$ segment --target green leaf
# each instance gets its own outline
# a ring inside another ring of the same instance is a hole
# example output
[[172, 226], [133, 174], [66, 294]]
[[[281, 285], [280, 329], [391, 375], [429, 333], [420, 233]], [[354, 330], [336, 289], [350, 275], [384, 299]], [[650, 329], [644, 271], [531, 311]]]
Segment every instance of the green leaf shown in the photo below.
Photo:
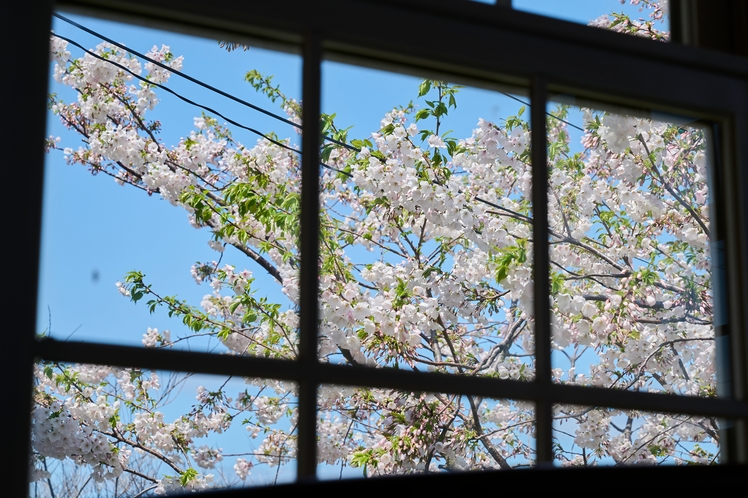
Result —
[[438, 102], [434, 108], [433, 115], [437, 117], [440, 117], [448, 114], [448, 109], [446, 105], [442, 102]]
[[154, 313], [156, 308], [158, 305], [158, 301], [154, 299], [155, 300], [149, 300], [147, 303], [148, 309], [149, 307], [149, 311], [152, 315]]
[[503, 266], [499, 268], [498, 268], [496, 276], [496, 281], [500, 283], [507, 277], [508, 273], [508, 266]]
[[198, 477], [198, 472], [193, 468], [189, 468], [183, 472], [180, 476], [180, 484], [184, 487], [190, 482], [194, 480]]
[[552, 295], [557, 295], [563, 288], [564, 282], [565, 284], [565, 279], [561, 273], [557, 272], [552, 272], [551, 277], [551, 291]]
[[622, 22], [623, 22], [624, 18], [625, 17], [619, 17], [609, 25], [607, 29], [610, 29], [616, 26]]
[[428, 118], [431, 114], [430, 110], [426, 109], [422, 109], [417, 112], [415, 116], [415, 120], [416, 122], [420, 120], [422, 120]]
[[364, 450], [363, 449], [355, 452], [354, 453], [351, 460], [351, 467], [363, 467], [364, 476], [367, 472], [367, 466], [373, 463], [374, 458], [372, 449]]
[[432, 83], [431, 80], [425, 80], [420, 84], [419, 88], [419, 92], [418, 97], [421, 97], [425, 95], [430, 91]]

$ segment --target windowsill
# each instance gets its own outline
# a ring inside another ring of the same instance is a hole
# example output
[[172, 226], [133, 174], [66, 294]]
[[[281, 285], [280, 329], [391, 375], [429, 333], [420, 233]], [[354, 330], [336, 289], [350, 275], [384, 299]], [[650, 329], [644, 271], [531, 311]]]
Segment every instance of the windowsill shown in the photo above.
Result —
[[355, 480], [323, 481], [313, 483], [293, 484], [238, 490], [217, 491], [216, 496], [242, 496], [249, 491], [255, 497], [303, 493], [337, 496], [333, 493], [348, 494], [355, 487], [359, 486], [374, 494], [396, 490], [400, 496], [410, 492], [418, 492], [421, 497], [451, 489], [460, 494], [485, 490], [504, 495], [508, 492], [527, 493], [531, 483], [548, 484], [544, 491], [567, 491], [576, 493], [587, 491], [601, 492], [608, 496], [630, 495], [646, 490], [648, 494], [654, 491], [667, 491], [669, 496], [674, 496], [678, 493], [699, 490], [729, 489], [730, 485], [745, 486], [748, 465], [716, 465], [712, 466], [647, 466], [563, 468], [479, 472], [387, 477]]

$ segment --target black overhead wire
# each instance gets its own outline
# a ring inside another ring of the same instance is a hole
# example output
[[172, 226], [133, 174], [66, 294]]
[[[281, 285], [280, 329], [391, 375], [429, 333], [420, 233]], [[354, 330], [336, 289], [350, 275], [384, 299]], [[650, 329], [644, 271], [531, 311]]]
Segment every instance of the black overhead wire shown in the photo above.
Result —
[[[550, 117], [559, 121], [571, 127], [583, 132], [585, 131], [583, 128], [569, 122], [549, 112], [544, 113]], [[507, 97], [521, 103], [531, 109], [531, 104], [526, 102], [515, 96], [505, 92], [497, 91]]]
[[88, 54], [98, 59], [109, 63], [128, 73], [135, 78], [148, 84], [159, 88], [173, 95], [183, 101], [189, 104], [202, 109], [218, 116], [235, 126], [249, 131], [279, 146], [291, 151], [299, 153], [300, 151], [284, 144], [272, 138], [253, 128], [241, 124], [229, 118], [217, 111], [207, 106], [197, 103], [186, 97], [161, 84], [148, 79], [137, 74], [126, 67], [110, 59], [105, 58], [91, 51], [86, 49], [81, 45], [73, 40], [64, 36], [52, 32], [53, 36], [62, 39], [79, 48]]
[[[54, 16], [63, 21], [123, 50], [154, 64], [161, 68], [202, 87], [247, 107], [271, 117], [300, 130], [301, 125], [272, 112], [230, 94], [189, 75], [166, 65], [107, 37], [106, 36], [67, 18], [57, 13], [53, 13]], [[325, 136], [325, 140], [350, 149], [356, 149], [351, 146], [335, 139]]]
[[[229, 123], [239, 128], [249, 131], [278, 146], [290, 151], [300, 154], [302, 152], [268, 136], [256, 129], [249, 127], [229, 118], [212, 108], [196, 102], [178, 93], [166, 86], [152, 81], [139, 75], [122, 65], [112, 60], [103, 57], [91, 51], [86, 49], [81, 45], [73, 40], [64, 36], [52, 32], [53, 36], [62, 39], [79, 48], [88, 54], [98, 59], [109, 63], [128, 73], [135, 78], [148, 84], [159, 88], [187, 103], [220, 117]], [[347, 173], [324, 163], [319, 163], [324, 167], [338, 172], [346, 175]]]
[[117, 47], [152, 63], [168, 71], [214, 92], [281, 121], [300, 129], [300, 125], [280, 116], [234, 96], [166, 65], [113, 40], [93, 30], [71, 20], [57, 13], [52, 14], [59, 19], [76, 27]]
[[[237, 97], [221, 90], [200, 80], [168, 66], [126, 46], [113, 40], [98, 32], [69, 19], [57, 13], [53, 13], [54, 16], [63, 21], [96, 37], [132, 54], [148, 61], [174, 74], [200, 86], [245, 106], [299, 129], [302, 129], [300, 125], [281, 116]], [[346, 143], [327, 136], [323, 135], [326, 141], [342, 146], [353, 151], [360, 152], [359, 149]], [[580, 131], [584, 131], [584, 129], [546, 111], [546, 115]], [[524, 101], [509, 93], [499, 91], [497, 92], [530, 108], [530, 103]]]
[[[193, 101], [189, 98], [185, 97], [166, 86], [149, 80], [139, 75], [122, 65], [86, 49], [81, 45], [73, 40], [64, 36], [51, 32], [52, 36], [62, 39], [79, 48], [88, 54], [98, 59], [109, 63], [128, 73], [134, 77], [148, 84], [160, 88], [185, 102], [214, 114], [222, 118], [233, 125], [251, 132], [287, 150], [300, 154], [302, 154], [302, 152], [272, 138], [253, 128], [241, 124], [227, 117], [213, 109]], [[527, 216], [477, 196], [476, 195], [475, 200], [494, 208], [508, 213], [520, 219], [527, 221], [531, 218]], [[350, 173], [339, 169], [322, 162], [319, 164], [325, 168], [351, 178], [354, 176]], [[358, 152], [362, 150], [350, 145], [344, 144], [347, 149]], [[168, 66], [162, 65], [167, 70], [172, 71]], [[433, 183], [441, 184], [438, 181]]]
[[[299, 129], [300, 125], [281, 116], [221, 90], [166, 65], [109, 38], [91, 29], [64, 17], [57, 13], [52, 14], [63, 21], [68, 23], [121, 49], [145, 60], [169, 72], [238, 103]], [[257, 135], [287, 150], [300, 154], [302, 152], [268, 136], [258, 130], [244, 125], [225, 116], [221, 113], [207, 106], [197, 103], [166, 86], [149, 80], [135, 73], [118, 63], [100, 56], [71, 39], [53, 32], [52, 35], [64, 40], [79, 48], [90, 55], [98, 59], [112, 64], [136, 78], [148, 84], [160, 88], [187, 103], [216, 115], [233, 125]], [[531, 218], [480, 197], [476, 196], [475, 200], [494, 208], [501, 210], [526, 221]], [[361, 149], [341, 141], [322, 135], [325, 140], [355, 152], [360, 153]], [[320, 166], [351, 178], [352, 174], [321, 162]], [[547, 115], [583, 132], [584, 129], [546, 111]], [[530, 104], [508, 93], [498, 91], [503, 95], [531, 108]]]

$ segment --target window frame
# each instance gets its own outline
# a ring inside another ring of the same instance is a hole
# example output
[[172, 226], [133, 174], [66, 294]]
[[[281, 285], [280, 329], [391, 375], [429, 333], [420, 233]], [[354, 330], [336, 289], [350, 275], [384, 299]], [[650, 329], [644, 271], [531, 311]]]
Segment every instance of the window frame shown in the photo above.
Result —
[[[537, 424], [537, 459], [540, 467], [552, 465], [552, 405], [562, 403], [713, 416], [735, 419], [723, 447], [726, 462], [748, 464], [748, 341], [744, 312], [748, 307], [748, 241], [748, 202], [739, 195], [748, 190], [748, 59], [672, 44], [659, 43], [486, 4], [445, 0], [287, 0], [281, 13], [273, 2], [226, 0], [220, 3], [197, 0], [65, 0], [56, 3], [59, 8], [130, 22], [151, 23], [193, 33], [222, 32], [227, 37], [297, 45], [303, 54], [303, 97], [306, 113], [320, 115], [321, 63], [325, 57], [411, 67], [415, 70], [527, 86], [531, 91], [534, 233], [547, 233], [545, 114], [548, 93], [566, 93], [607, 103], [701, 116], [716, 125], [715, 148], [720, 159], [722, 217], [719, 232], [724, 234], [728, 323], [723, 333], [729, 342], [732, 362], [728, 397], [701, 398], [554, 384], [551, 380], [550, 316], [548, 283], [549, 265], [547, 238], [537, 238], [535, 249], [536, 381], [527, 382], [325, 364], [317, 360], [317, 265], [301, 265], [301, 324], [299, 360], [290, 361], [144, 349], [131, 347], [34, 339], [44, 156], [39, 138], [45, 133], [48, 51], [47, 47], [53, 1], [15, 2], [11, 18], [30, 26], [20, 37], [3, 33], [8, 42], [29, 46], [18, 70], [29, 78], [5, 78], [3, 95], [14, 95], [14, 123], [3, 123], [4, 136], [19, 136], [17, 145], [33, 152], [17, 180], [27, 186], [28, 209], [10, 221], [10, 233], [19, 234], [26, 245], [13, 244], [13, 261], [26, 269], [20, 291], [14, 290], [8, 326], [17, 335], [2, 352], [2, 371], [10, 381], [9, 394], [14, 406], [30, 407], [33, 364], [37, 359], [283, 379], [299, 382], [298, 483], [313, 482], [316, 474], [316, 393], [319, 385], [346, 379], [346, 384], [418, 391], [439, 391], [536, 402]], [[319, 121], [306, 120], [303, 125], [301, 252], [317, 262], [319, 149]], [[6, 456], [28, 454], [30, 421], [27, 408], [3, 411], [4, 427], [17, 427]], [[28, 495], [28, 458], [9, 458], [12, 496]], [[426, 37], [413, 37], [403, 44], [402, 31], [425, 25], [445, 36], [445, 46], [436, 49]], [[602, 60], [616, 70], [589, 73], [589, 60]], [[366, 22], [352, 23], [364, 12]], [[654, 80], [659, 86], [644, 86]]]

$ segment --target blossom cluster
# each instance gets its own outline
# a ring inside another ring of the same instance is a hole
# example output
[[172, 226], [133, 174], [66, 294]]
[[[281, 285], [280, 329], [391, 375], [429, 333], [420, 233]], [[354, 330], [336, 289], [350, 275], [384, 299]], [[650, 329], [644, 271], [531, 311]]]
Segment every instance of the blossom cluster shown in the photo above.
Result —
[[[530, 126], [519, 111], [499, 124], [479, 118], [471, 136], [457, 140], [443, 131], [460, 88], [444, 82], [425, 80], [419, 91], [420, 105], [394, 108], [382, 118], [380, 129], [362, 140], [348, 140], [327, 115], [331, 139], [322, 147], [325, 166], [320, 177], [319, 360], [378, 368], [402, 368], [525, 381], [535, 378], [532, 178]], [[548, 117], [549, 190], [548, 195], [554, 382], [708, 397], [716, 394], [706, 135], [698, 128], [641, 117], [559, 105]], [[79, 59], [72, 59], [65, 43], [53, 37], [51, 50], [57, 81], [79, 91], [77, 102], [52, 101], [52, 111], [85, 141], [76, 151], [48, 140], [49, 150], [61, 150], [66, 159], [183, 208], [193, 228], [205, 230], [219, 261], [197, 262], [190, 270], [195, 282], [209, 289], [200, 303], [192, 304], [161, 292], [135, 270], [115, 285], [124, 297], [164, 308], [184, 324], [168, 330], [146, 329], [143, 346], [165, 348], [210, 338], [224, 354], [296, 359], [298, 352], [300, 162], [292, 141], [265, 137], [248, 146], [234, 139], [229, 130], [207, 115], [195, 118], [193, 130], [172, 147], [157, 138], [160, 124], [147, 118], [158, 101], [154, 83], [167, 83], [170, 72], [151, 63], [143, 64], [107, 43]], [[34, 448], [39, 478], [44, 458], [70, 459], [93, 468], [97, 479], [110, 479], [128, 471], [132, 451], [146, 452], [171, 470], [148, 476], [158, 492], [206, 487], [213, 477], [201, 472], [228, 464], [243, 482], [259, 464], [279, 468], [296, 458], [294, 386], [274, 380], [246, 379], [252, 388], [229, 398], [226, 389], [197, 389], [196, 403], [181, 418], [167, 419], [157, 392], [169, 388], [156, 373], [137, 370], [49, 364], [38, 369], [34, 414]], [[530, 404], [516, 401], [323, 385], [319, 390], [318, 455], [321, 464], [361, 467], [366, 475], [528, 466], [533, 463], [534, 410]], [[708, 462], [718, 458], [719, 435], [716, 420], [563, 406], [557, 408], [557, 457], [563, 464]], [[244, 425], [249, 442], [257, 439], [257, 449], [231, 461], [209, 438]], [[294, 122], [300, 122], [302, 104], [284, 96], [257, 72], [247, 76], [256, 90], [275, 97]], [[148, 55], [177, 70], [183, 63], [167, 47], [155, 48]], [[581, 144], [570, 143], [570, 116], [581, 116]], [[652, 25], [620, 22], [611, 27], [628, 26], [657, 39]], [[646, 0], [654, 23], [663, 15], [662, 7]], [[271, 300], [263, 290], [275, 284], [285, 297]], [[247, 257], [238, 264], [222, 262], [238, 254]]]

